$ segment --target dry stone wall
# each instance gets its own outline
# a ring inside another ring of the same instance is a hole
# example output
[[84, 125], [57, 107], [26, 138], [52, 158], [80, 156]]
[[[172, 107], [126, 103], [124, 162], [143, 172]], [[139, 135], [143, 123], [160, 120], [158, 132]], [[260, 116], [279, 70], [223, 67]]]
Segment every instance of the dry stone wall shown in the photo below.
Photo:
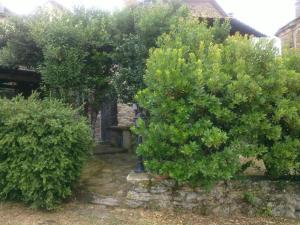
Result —
[[127, 195], [127, 206], [134, 208], [140, 207], [149, 208], [177, 208], [205, 215], [230, 216], [235, 214], [254, 215], [268, 215], [292, 218], [300, 218], [300, 183], [296, 182], [259, 180], [245, 180], [221, 182], [215, 186], [209, 191], [200, 187], [192, 188], [186, 185], [179, 186], [172, 180], [167, 179], [163, 180], [158, 179], [148, 174], [137, 174], [133, 172], [127, 176], [127, 181], [132, 185]]

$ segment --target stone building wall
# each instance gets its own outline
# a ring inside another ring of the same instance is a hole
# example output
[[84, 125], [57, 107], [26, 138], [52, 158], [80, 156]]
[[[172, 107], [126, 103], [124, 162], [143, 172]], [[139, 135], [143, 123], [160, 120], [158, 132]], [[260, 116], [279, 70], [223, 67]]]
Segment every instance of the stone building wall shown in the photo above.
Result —
[[205, 17], [212, 18], [219, 18], [226, 17], [226, 13], [223, 10], [218, 4], [215, 0], [184, 0], [184, 3], [190, 8], [194, 15], [205, 18]]
[[229, 216], [237, 214], [275, 216], [290, 218], [300, 218], [300, 182], [281, 182], [262, 180], [258, 181], [252, 180], [246, 180], [221, 182], [215, 186], [209, 191], [199, 187], [192, 188], [186, 185], [179, 186], [172, 180], [162, 180], [154, 178], [147, 174], [138, 174], [132, 173], [127, 176], [127, 181], [132, 185], [130, 190], [127, 195], [127, 206], [134, 208], [140, 207], [157, 209], [162, 208], [187, 210], [204, 215]]
[[300, 22], [298, 25], [297, 32], [295, 34], [296, 40], [296, 44], [295, 48], [299, 50], [300, 52]]
[[[110, 141], [110, 138], [104, 136], [104, 135], [109, 136], [110, 129], [107, 127], [112, 126], [115, 124], [114, 123], [107, 123], [109, 119], [109, 117], [108, 116], [103, 114], [104, 113], [100, 111], [97, 117], [97, 118], [94, 137], [95, 137], [95, 142], [97, 143], [103, 141]], [[116, 125], [124, 128], [128, 127], [128, 128], [133, 125], [134, 113], [131, 106], [130, 106], [126, 104], [118, 103], [117, 106], [117, 121], [118, 123], [114, 125]], [[106, 114], [111, 114], [111, 112], [110, 107], [105, 107]], [[106, 125], [106, 128], [102, 127]], [[102, 110], [103, 112], [103, 107]]]
[[300, 19], [298, 19], [298, 21], [294, 26], [290, 27], [278, 34], [278, 35], [281, 40], [282, 44], [282, 48], [295, 48], [299, 50], [300, 52]]
[[131, 126], [133, 123], [134, 115], [135, 117], [132, 107], [126, 104], [118, 103], [118, 126], [125, 126], [123, 127]]

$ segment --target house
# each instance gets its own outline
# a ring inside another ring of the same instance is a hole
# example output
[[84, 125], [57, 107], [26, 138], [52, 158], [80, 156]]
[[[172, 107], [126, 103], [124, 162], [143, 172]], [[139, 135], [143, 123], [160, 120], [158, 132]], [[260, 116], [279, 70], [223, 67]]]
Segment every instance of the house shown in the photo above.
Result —
[[290, 22], [281, 28], [277, 31], [276, 36], [280, 38], [281, 40], [282, 48], [294, 48], [299, 50], [300, 52], [300, 0], [296, 0], [295, 7], [295, 15], [296, 15], [295, 19]]

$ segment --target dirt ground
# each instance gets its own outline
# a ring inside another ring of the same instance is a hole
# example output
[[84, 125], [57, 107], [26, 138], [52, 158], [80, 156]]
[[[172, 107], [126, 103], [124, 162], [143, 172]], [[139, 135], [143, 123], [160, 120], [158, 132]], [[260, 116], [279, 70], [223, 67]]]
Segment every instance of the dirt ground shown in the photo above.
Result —
[[139, 209], [131, 209], [133, 210], [118, 208], [107, 208], [99, 205], [85, 204], [74, 201], [65, 205], [60, 209], [55, 212], [50, 213], [32, 209], [22, 204], [12, 203], [0, 203], [0, 224], [3, 225], [300, 225], [300, 221], [282, 219], [278, 218], [271, 218], [255, 217], [251, 218], [243, 217], [221, 218], [213, 217], [204, 217], [189, 213], [165, 211], [155, 211]]

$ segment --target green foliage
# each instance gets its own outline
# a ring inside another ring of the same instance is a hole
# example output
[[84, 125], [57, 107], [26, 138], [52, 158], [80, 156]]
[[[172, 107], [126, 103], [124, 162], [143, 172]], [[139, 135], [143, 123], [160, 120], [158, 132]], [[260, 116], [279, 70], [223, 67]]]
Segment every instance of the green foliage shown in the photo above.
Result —
[[295, 174], [299, 171], [300, 167], [300, 163], [299, 161], [300, 157], [299, 152], [300, 147], [300, 143], [299, 139], [292, 139], [288, 138], [288, 139], [278, 143], [275, 143], [269, 150], [265, 155], [263, 158], [268, 171], [271, 176], [274, 177], [286, 176], [291, 174]]
[[244, 194], [244, 198], [245, 202], [253, 206], [256, 206], [257, 202], [257, 200], [255, 196], [252, 192], [245, 192]]
[[145, 5], [138, 5], [132, 8], [127, 8], [113, 15], [97, 10], [86, 10], [82, 8], [76, 9], [72, 12], [61, 10], [50, 13], [44, 10], [40, 10], [33, 15], [8, 19], [6, 24], [14, 24], [0, 27], [4, 32], [0, 38], [2, 42], [0, 56], [0, 66], [18, 67], [23, 66], [37, 70], [41, 73], [44, 87], [43, 91], [47, 94], [62, 99], [76, 107], [84, 105], [86, 114], [91, 120], [91, 124], [95, 128], [95, 121], [102, 104], [106, 98], [116, 100], [115, 93], [117, 91], [119, 99], [125, 102], [132, 102], [133, 97], [137, 92], [145, 87], [143, 76], [145, 72], [145, 64], [149, 49], [155, 45], [157, 37], [169, 30], [170, 25], [175, 18], [189, 14], [186, 9], [180, 8], [181, 4], [175, 0], [170, 2]]
[[146, 142], [137, 149], [145, 157], [148, 168], [156, 173], [169, 175], [181, 182], [189, 181], [196, 183], [200, 181], [206, 184], [210, 184], [218, 180], [229, 179], [242, 170], [238, 156], [253, 156], [264, 160], [269, 176], [278, 177], [298, 173], [300, 168], [299, 162], [300, 108], [300, 57], [296, 51], [285, 52], [281, 58], [271, 41], [262, 40], [258, 41], [238, 35], [229, 38], [230, 25], [227, 20], [224, 24], [217, 20], [212, 27], [208, 28], [206, 23], [191, 18], [187, 9], [181, 6], [181, 1], [152, 1], [125, 9], [112, 15], [101, 11], [78, 9], [73, 12], [63, 11], [51, 15], [42, 11], [30, 17], [12, 18], [0, 25], [0, 66], [17, 67], [21, 65], [40, 70], [48, 93], [76, 106], [84, 105], [93, 126], [102, 102], [116, 92], [120, 100], [128, 103], [133, 101], [133, 97], [139, 91], [137, 101], [149, 114], [149, 121], [145, 123], [141, 122], [136, 132], [144, 136]]
[[142, 43], [140, 38], [138, 35], [131, 34], [127, 35], [124, 35], [120, 43], [116, 49], [115, 56], [115, 60], [118, 67], [114, 74], [113, 78], [113, 82], [118, 94], [119, 99], [126, 103], [132, 102], [134, 95], [140, 90], [145, 88], [143, 77], [145, 72], [145, 62], [147, 57], [148, 51], [147, 47]]
[[38, 64], [42, 61], [42, 54], [41, 50], [33, 39], [30, 33], [29, 21], [32, 19], [29, 17], [11, 17], [1, 22], [0, 27], [0, 65], [3, 67], [12, 67], [25, 66], [31, 69], [36, 68]]
[[186, 17], [190, 12], [184, 7], [182, 7], [181, 1], [167, 1], [165, 2], [152, 3], [144, 5], [143, 4], [128, 8], [114, 14], [115, 36], [114, 34], [115, 46], [115, 61], [118, 66], [113, 79], [114, 85], [117, 91], [119, 99], [127, 103], [133, 102], [135, 94], [140, 90], [145, 89], [144, 79], [146, 59], [148, 58], [149, 49], [156, 46], [156, 41], [159, 36], [170, 30], [170, 26], [180, 17]]
[[77, 111], [71, 109], [59, 101], [51, 99], [38, 100], [36, 95], [35, 95], [26, 100], [20, 96], [10, 100], [0, 98], [0, 174], [1, 178], [0, 183], [0, 200], [20, 200], [31, 204], [35, 207], [44, 208], [50, 210], [58, 206], [60, 202], [70, 196], [74, 184], [78, 179], [84, 162], [89, 153], [92, 141], [90, 131], [85, 119], [79, 116]]
[[287, 68], [297, 71], [295, 72], [300, 72], [300, 55], [299, 50], [293, 49], [288, 49], [290, 50], [285, 50], [283, 53], [284, 57], [283, 58], [284, 62], [287, 67]]
[[61, 97], [65, 97], [69, 95], [72, 100], [73, 96], [81, 104], [87, 99], [89, 104], [97, 111], [100, 103], [110, 88], [109, 82], [111, 74], [112, 60], [110, 55], [112, 43], [110, 33], [111, 19], [109, 14], [101, 11], [78, 9], [73, 13], [64, 12], [45, 23], [43, 16], [40, 20], [36, 20], [31, 25], [33, 35], [36, 41], [43, 51], [44, 59], [40, 69], [44, 83], [48, 86]]
[[[263, 40], [258, 41], [238, 35], [226, 38], [222, 43], [218, 37], [216, 26], [208, 28], [205, 23], [200, 23], [196, 20], [181, 19], [171, 28], [171, 32], [162, 36], [158, 43], [159, 48], [153, 50], [147, 63], [147, 69], [145, 77], [147, 88], [139, 93], [137, 97], [138, 102], [149, 114], [149, 120], [145, 123], [141, 121], [136, 132], [144, 136], [144, 143], [138, 147], [138, 153], [144, 156], [146, 160], [146, 165], [151, 171], [170, 176], [180, 182], [200, 182], [206, 184], [219, 180], [229, 179], [236, 175], [241, 169], [239, 156], [248, 157], [252, 156], [264, 159], [270, 175], [278, 177], [299, 168], [299, 141], [300, 127], [299, 86], [300, 74], [287, 68], [277, 53], [276, 49], [271, 41]], [[228, 30], [225, 23], [223, 30]]]
[[102, 104], [106, 98], [113, 99], [109, 96], [114, 92], [111, 80], [114, 65], [112, 57], [113, 48], [112, 31], [112, 19], [110, 14], [99, 10], [87, 10], [80, 8], [72, 12], [64, 11], [51, 18], [45, 19], [46, 15], [38, 15], [34, 21], [30, 25], [34, 39], [43, 52], [44, 60], [39, 69], [42, 75], [42, 80], [50, 94], [78, 107], [84, 105], [85, 107], [85, 113], [89, 118], [94, 132], [95, 128], [96, 119]]
[[265, 207], [262, 207], [259, 213], [261, 216], [272, 216], [272, 210], [273, 212], [272, 207], [268, 206], [263, 206]]

